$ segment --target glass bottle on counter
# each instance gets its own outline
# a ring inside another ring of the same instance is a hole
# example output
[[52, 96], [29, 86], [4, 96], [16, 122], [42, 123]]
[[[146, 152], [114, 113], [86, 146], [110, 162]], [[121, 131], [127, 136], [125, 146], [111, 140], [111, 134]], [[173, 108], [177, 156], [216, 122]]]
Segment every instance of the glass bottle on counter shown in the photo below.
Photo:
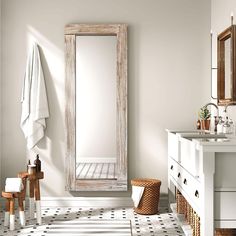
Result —
[[199, 118], [197, 121], [196, 127], [198, 131], [199, 130], [201, 129], [201, 122]]
[[219, 116], [219, 120], [217, 126], [217, 133], [223, 133], [223, 127], [224, 123], [221, 116]]
[[231, 134], [235, 134], [235, 128], [234, 123], [232, 119], [229, 119], [230, 131]]
[[227, 116], [223, 126], [223, 133], [228, 134], [230, 133], [230, 126], [228, 117]]

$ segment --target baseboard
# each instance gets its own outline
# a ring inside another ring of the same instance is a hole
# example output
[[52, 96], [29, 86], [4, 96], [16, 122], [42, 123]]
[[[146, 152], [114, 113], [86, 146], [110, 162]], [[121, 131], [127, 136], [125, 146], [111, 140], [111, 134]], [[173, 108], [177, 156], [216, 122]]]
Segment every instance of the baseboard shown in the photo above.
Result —
[[131, 198], [127, 197], [66, 197], [62, 198], [58, 197], [43, 197], [41, 200], [41, 205], [45, 207], [51, 206], [51, 207], [55, 206], [56, 208], [57, 206], [62, 207], [102, 207], [106, 206], [115, 207], [129, 207], [133, 205]]
[[[50, 207], [56, 206], [63, 207], [74, 207], [102, 207], [106, 206], [113, 207], [131, 207], [133, 206], [133, 202], [131, 198], [132, 197], [66, 197], [62, 198], [58, 197], [42, 197], [41, 202], [42, 206], [47, 207], [52, 206]], [[167, 206], [168, 200], [166, 196], [160, 196], [159, 205], [162, 206]]]
[[[133, 202], [131, 198], [132, 197], [42, 197], [41, 200], [41, 206], [44, 207], [103, 207], [107, 206], [112, 207], [133, 207]], [[167, 202], [168, 202], [166, 195], [160, 196], [159, 205], [162, 206], [167, 206]], [[28, 204], [28, 199], [26, 199], [26, 207]], [[4, 204], [3, 202], [4, 198], [1, 198], [1, 202]]]

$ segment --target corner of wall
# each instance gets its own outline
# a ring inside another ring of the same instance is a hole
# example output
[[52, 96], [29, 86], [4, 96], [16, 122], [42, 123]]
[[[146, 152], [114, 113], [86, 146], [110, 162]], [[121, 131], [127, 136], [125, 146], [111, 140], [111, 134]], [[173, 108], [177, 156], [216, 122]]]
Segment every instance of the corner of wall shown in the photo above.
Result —
[[[1, 84], [2, 86], [2, 79], [1, 81], [2, 74], [1, 70], [2, 58], [1, 46], [2, 44], [1, 40], [2, 24], [2, 0], [0, 0], [0, 91], [2, 87]], [[0, 97], [0, 180], [1, 178], [1, 158], [2, 154], [1, 149], [2, 151], [1, 147], [2, 141], [1, 142], [2, 132], [1, 128], [2, 126], [1, 117], [2, 109], [1, 96]], [[3, 92], [0, 92], [1, 95], [2, 93]]]

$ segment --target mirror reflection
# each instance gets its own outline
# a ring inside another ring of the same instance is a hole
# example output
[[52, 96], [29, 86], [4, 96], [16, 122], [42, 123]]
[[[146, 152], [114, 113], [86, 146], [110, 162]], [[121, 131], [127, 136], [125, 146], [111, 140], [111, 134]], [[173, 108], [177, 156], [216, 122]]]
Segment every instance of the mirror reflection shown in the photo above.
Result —
[[229, 38], [224, 42], [225, 52], [225, 59], [224, 57], [225, 65], [225, 97], [226, 99], [230, 99], [231, 97], [231, 57], [230, 53], [231, 43], [231, 38]]
[[236, 44], [236, 27], [235, 25], [231, 25], [231, 26], [218, 35], [217, 42], [218, 40], [217, 46], [218, 44], [217, 55], [217, 95], [218, 105], [225, 105], [229, 103], [233, 104], [236, 100], [236, 60], [235, 56]]
[[83, 36], [76, 36], [76, 179], [116, 179], [116, 70], [116, 49], [117, 41], [116, 36], [103, 36], [95, 35]]
[[65, 85], [66, 105], [65, 110], [66, 132], [66, 189], [69, 191], [127, 191], [127, 136], [128, 132], [127, 125], [127, 91], [127, 24], [70, 24], [65, 27], [65, 72], [66, 78]]

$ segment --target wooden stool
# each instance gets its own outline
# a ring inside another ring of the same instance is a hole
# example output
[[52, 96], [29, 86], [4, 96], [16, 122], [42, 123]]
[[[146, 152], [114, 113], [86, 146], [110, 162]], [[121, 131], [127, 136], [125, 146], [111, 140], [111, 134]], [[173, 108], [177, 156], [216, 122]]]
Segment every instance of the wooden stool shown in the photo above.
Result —
[[34, 218], [35, 206], [36, 204], [36, 214], [37, 224], [41, 225], [42, 224], [41, 211], [40, 192], [40, 187], [39, 180], [44, 178], [44, 173], [42, 172], [38, 172], [30, 174], [27, 172], [22, 172], [18, 174], [20, 175], [18, 176], [27, 176], [27, 178], [29, 182], [29, 212], [30, 218]]
[[9, 222], [10, 224], [10, 230], [14, 230], [15, 228], [15, 213], [14, 209], [15, 205], [15, 199], [18, 199], [19, 214], [20, 222], [21, 226], [25, 226], [25, 219], [24, 206], [23, 202], [25, 197], [26, 183], [26, 178], [22, 178], [22, 180], [24, 187], [22, 191], [20, 192], [2, 192], [2, 197], [5, 198], [6, 198], [6, 208], [4, 222], [4, 226], [9, 226]]

